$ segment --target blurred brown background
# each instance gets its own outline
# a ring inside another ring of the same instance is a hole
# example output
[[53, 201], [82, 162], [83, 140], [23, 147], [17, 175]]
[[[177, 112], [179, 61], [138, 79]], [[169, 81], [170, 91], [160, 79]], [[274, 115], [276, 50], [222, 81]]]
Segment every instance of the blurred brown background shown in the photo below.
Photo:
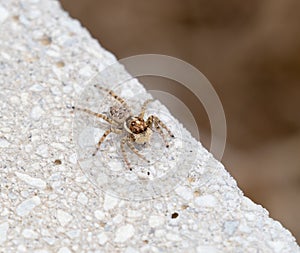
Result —
[[[155, 0], [150, 1], [116, 0], [107, 1], [101, 0], [61, 0], [63, 7], [74, 17], [78, 18], [100, 42], [103, 46], [121, 58], [144, 53], [159, 53], [173, 56], [189, 62], [205, 74], [216, 90], [223, 104], [228, 124], [228, 139], [223, 161], [229, 171], [236, 179], [240, 187], [249, 197], [269, 210], [271, 217], [277, 219], [295, 235], [299, 241], [300, 234], [300, 94], [300, 0], [259, 0], [247, 1], [231, 0], [225, 1], [209, 0], [167, 0], [163, 1]], [[180, 97], [191, 109], [200, 126], [202, 142], [209, 148], [209, 124], [205, 113], [196, 99], [186, 99], [190, 94], [178, 87]], [[175, 86], [167, 80], [156, 80], [157, 85], [167, 90]], [[143, 81], [148, 88], [155, 88], [147, 78]], [[180, 114], [173, 112], [180, 120]]]

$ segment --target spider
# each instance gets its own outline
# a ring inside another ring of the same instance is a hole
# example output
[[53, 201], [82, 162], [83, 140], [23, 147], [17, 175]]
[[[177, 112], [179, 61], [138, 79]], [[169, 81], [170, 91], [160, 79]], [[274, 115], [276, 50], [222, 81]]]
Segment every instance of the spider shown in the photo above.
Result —
[[151, 163], [139, 151], [135, 146], [134, 143], [141, 145], [149, 143], [154, 129], [160, 134], [165, 144], [166, 148], [169, 148], [169, 143], [164, 132], [165, 130], [170, 137], [174, 138], [174, 136], [167, 126], [155, 115], [151, 115], [146, 119], [144, 119], [145, 112], [148, 104], [154, 101], [154, 99], [149, 99], [144, 102], [138, 115], [133, 115], [131, 110], [126, 101], [111, 90], [94, 84], [94, 87], [108, 93], [111, 97], [117, 101], [118, 105], [111, 106], [107, 115], [90, 111], [92, 110], [72, 106], [73, 110], [81, 111], [94, 116], [103, 120], [110, 124], [110, 126], [104, 133], [97, 143], [95, 151], [92, 155], [95, 156], [99, 150], [101, 145], [110, 133], [120, 134], [125, 133], [127, 134], [120, 140], [120, 149], [126, 166], [132, 171], [132, 167], [130, 163], [125, 149], [125, 144], [129, 147], [131, 151], [146, 162]]

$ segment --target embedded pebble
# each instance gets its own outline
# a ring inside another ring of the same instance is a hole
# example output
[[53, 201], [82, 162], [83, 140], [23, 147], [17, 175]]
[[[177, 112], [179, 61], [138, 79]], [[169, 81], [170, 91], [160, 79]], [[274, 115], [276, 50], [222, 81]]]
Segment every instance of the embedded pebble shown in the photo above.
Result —
[[44, 112], [42, 108], [40, 106], [36, 106], [32, 108], [30, 115], [33, 120], [38, 121], [40, 119]]
[[56, 242], [55, 238], [51, 237], [44, 237], [43, 240], [44, 240], [50, 245], [54, 245], [55, 241]]
[[94, 213], [94, 217], [95, 215], [96, 219], [101, 220], [105, 218], [105, 213], [99, 210], [96, 210]]
[[83, 76], [84, 77], [90, 77], [93, 73], [93, 72], [90, 66], [88, 65], [86, 65], [86, 66], [80, 69], [79, 71], [79, 75]]
[[221, 253], [218, 249], [213, 246], [203, 245], [199, 246], [197, 248], [197, 253]]
[[121, 214], [117, 214], [113, 219], [114, 220], [112, 220], [114, 224], [118, 224], [122, 222], [123, 220], [123, 216]]
[[237, 221], [226, 221], [224, 224], [224, 231], [228, 236], [232, 236], [237, 229], [239, 224], [239, 222]]
[[141, 217], [142, 215], [142, 213], [138, 211], [134, 210], [127, 210], [127, 216], [133, 218]]
[[77, 155], [78, 154], [74, 153], [73, 154], [69, 156], [69, 160], [72, 164], [76, 164], [77, 162]]
[[105, 196], [104, 203], [104, 207], [103, 205], [105, 211], [113, 209], [118, 203], [119, 201], [119, 199], [108, 194], [106, 194]]
[[45, 158], [49, 157], [48, 156], [48, 146], [47, 144], [43, 144], [39, 146], [38, 146], [36, 151], [36, 155], [37, 154], [42, 157]]
[[83, 205], [87, 205], [88, 201], [88, 199], [86, 195], [82, 192], [80, 193], [79, 194], [77, 198], [77, 201]]
[[139, 253], [139, 251], [131, 247], [127, 247], [124, 253]]
[[30, 229], [25, 229], [22, 231], [22, 236], [23, 234], [24, 238], [29, 239], [34, 239], [38, 238], [38, 233], [37, 233], [34, 231]]
[[116, 236], [114, 241], [117, 243], [123, 243], [132, 237], [134, 234], [135, 229], [134, 229], [133, 225], [129, 224], [125, 225], [121, 226], [123, 227], [118, 228], [116, 232]]
[[158, 227], [163, 225], [164, 223], [164, 217], [155, 215], [153, 215], [149, 217], [149, 226], [152, 227]]
[[101, 245], [103, 245], [107, 242], [108, 238], [106, 234], [104, 233], [106, 232], [101, 232], [103, 233], [98, 234], [97, 238], [98, 236], [98, 243]]
[[179, 196], [188, 201], [192, 199], [193, 197], [193, 195], [192, 190], [184, 186], [180, 186], [176, 188], [175, 191]]
[[33, 197], [22, 202], [22, 203], [17, 206], [16, 211], [19, 216], [23, 217], [27, 215], [37, 206], [41, 204], [41, 201], [39, 197], [37, 196], [35, 196]]
[[0, 137], [0, 148], [6, 148], [10, 146], [10, 144], [4, 137]]
[[212, 195], [203, 195], [205, 196], [200, 196], [195, 199], [195, 203], [199, 206], [204, 207], [214, 207], [216, 206], [218, 201], [217, 201], [216, 197], [215, 197]]
[[58, 251], [57, 253], [72, 253], [72, 251], [67, 247], [61, 247]]
[[3, 222], [5, 223], [0, 224], [0, 244], [5, 242], [7, 238], [7, 234], [9, 227], [9, 226], [8, 222]]
[[65, 233], [69, 236], [67, 237], [70, 237], [71, 239], [78, 238], [80, 235], [80, 231], [78, 230], [71, 230]]
[[178, 241], [182, 240], [182, 237], [177, 233], [168, 233], [165, 235], [167, 240], [170, 241]]
[[44, 88], [44, 87], [39, 84], [35, 84], [33, 85], [28, 89], [31, 91], [39, 92], [45, 89]]
[[38, 250], [34, 250], [33, 253], [49, 253], [49, 251], [45, 249], [36, 249]]
[[61, 225], [64, 226], [68, 224], [73, 218], [70, 214], [62, 210], [58, 210], [57, 213], [57, 218]]
[[16, 176], [23, 181], [29, 185], [37, 188], [44, 189], [46, 188], [46, 182], [44, 180], [37, 178], [32, 177], [26, 174], [21, 173], [17, 172], [15, 172]]
[[249, 221], [254, 221], [256, 219], [256, 215], [254, 213], [248, 212], [246, 213], [245, 214], [245, 218]]
[[9, 13], [1, 4], [0, 7], [0, 23], [2, 23], [8, 18], [9, 14]]
[[268, 245], [272, 248], [273, 252], [278, 253], [282, 253], [285, 246], [285, 242], [281, 241], [268, 241], [268, 243], [267, 241]]
[[20, 244], [22, 245], [18, 245], [17, 250], [17, 252], [23, 253], [22, 252], [26, 253], [27, 251], [27, 249], [24, 245]]

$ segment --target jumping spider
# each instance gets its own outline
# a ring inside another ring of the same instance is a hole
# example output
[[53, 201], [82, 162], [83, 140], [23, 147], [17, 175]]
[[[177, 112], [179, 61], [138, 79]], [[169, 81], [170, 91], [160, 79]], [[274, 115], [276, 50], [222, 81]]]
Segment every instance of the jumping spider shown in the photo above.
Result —
[[132, 113], [130, 108], [123, 98], [122, 98], [116, 94], [111, 90], [94, 84], [94, 87], [106, 92], [113, 98], [117, 101], [119, 105], [115, 105], [110, 107], [109, 111], [108, 116], [104, 114], [94, 112], [88, 109], [80, 108], [73, 106], [72, 109], [84, 112], [104, 120], [110, 124], [110, 128], [106, 130], [100, 139], [97, 144], [96, 149], [92, 155], [95, 156], [99, 150], [101, 145], [110, 133], [121, 134], [125, 132], [126, 136], [121, 139], [120, 147], [123, 158], [126, 165], [131, 171], [132, 168], [127, 156], [125, 149], [125, 145], [127, 144], [131, 151], [139, 157], [149, 163], [151, 162], [148, 160], [135, 148], [134, 143], [142, 145], [149, 143], [154, 129], [158, 132], [164, 141], [166, 147], [169, 148], [169, 144], [164, 133], [163, 129], [167, 132], [170, 137], [174, 138], [174, 136], [168, 128], [158, 117], [154, 115], [150, 115], [145, 121], [144, 117], [147, 105], [155, 100], [153, 99], [149, 99], [144, 102], [141, 109], [139, 115], [135, 116]]

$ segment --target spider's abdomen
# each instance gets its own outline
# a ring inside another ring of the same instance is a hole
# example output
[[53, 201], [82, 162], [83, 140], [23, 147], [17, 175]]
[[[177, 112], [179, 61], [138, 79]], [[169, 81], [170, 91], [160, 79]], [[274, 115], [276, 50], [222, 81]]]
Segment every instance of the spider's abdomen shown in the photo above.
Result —
[[134, 139], [137, 144], [142, 144], [149, 143], [152, 135], [152, 130], [148, 127], [144, 132], [137, 134], [133, 134]]
[[125, 121], [124, 120], [128, 117], [128, 115], [129, 113], [127, 108], [118, 106], [114, 106], [110, 107], [110, 115], [113, 120], [120, 123]]

